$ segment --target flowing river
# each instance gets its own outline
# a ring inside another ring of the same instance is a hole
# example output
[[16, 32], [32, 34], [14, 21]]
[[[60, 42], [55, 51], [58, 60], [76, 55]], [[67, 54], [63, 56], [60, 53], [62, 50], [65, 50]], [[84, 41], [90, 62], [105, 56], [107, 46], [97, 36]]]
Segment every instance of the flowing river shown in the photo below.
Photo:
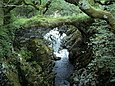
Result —
[[55, 61], [54, 60], [55, 65], [53, 69], [53, 71], [54, 71], [56, 75], [55, 74], [54, 86], [70, 86], [70, 81], [69, 83], [68, 79], [73, 72], [74, 67], [73, 66], [69, 61], [69, 53], [67, 49], [65, 48], [67, 47], [62, 45], [63, 39], [65, 36], [66, 38], [66, 34], [61, 32], [61, 34], [56, 27], [55, 29], [54, 27], [54, 29], [48, 32], [44, 37], [44, 38], [50, 42], [49, 46], [53, 48], [54, 52], [53, 53], [56, 57], [57, 58], [61, 58], [59, 59]]

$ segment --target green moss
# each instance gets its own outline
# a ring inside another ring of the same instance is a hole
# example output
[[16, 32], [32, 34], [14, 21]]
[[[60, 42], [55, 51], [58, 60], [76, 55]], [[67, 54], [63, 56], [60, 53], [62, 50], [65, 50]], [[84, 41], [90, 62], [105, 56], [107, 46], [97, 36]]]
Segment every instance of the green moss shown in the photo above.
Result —
[[14, 86], [21, 86], [19, 82], [19, 79], [18, 74], [9, 69], [9, 73], [7, 75], [8, 79], [11, 80]]
[[41, 59], [42, 61], [45, 60], [43, 61], [50, 59], [48, 57], [51, 53], [52, 52], [50, 48], [45, 45], [47, 44], [45, 44], [43, 39], [40, 39], [36, 38], [34, 39], [33, 39], [29, 42], [28, 49], [33, 53], [36, 58], [38, 58], [35, 56], [39, 56], [38, 55], [42, 57]]
[[9, 33], [8, 29], [6, 29], [6, 28], [2, 26], [1, 28], [0, 26], [0, 59], [6, 56], [8, 56], [9, 57], [11, 53], [11, 48], [12, 48], [11, 44], [11, 40], [9, 35], [12, 35], [7, 33]]
[[29, 19], [25, 18], [20, 18], [18, 19], [13, 22], [13, 24], [15, 27], [19, 28], [25, 24]]
[[13, 24], [18, 26], [21, 27], [27, 28], [30, 27], [34, 27], [32, 26], [37, 27], [41, 27], [39, 26], [44, 27], [53, 27], [59, 24], [60, 23], [67, 23], [68, 22], [69, 23], [77, 21], [79, 22], [80, 21], [84, 21], [90, 18], [85, 14], [81, 13], [83, 14], [81, 14], [70, 16], [64, 16], [53, 18], [55, 17], [44, 16], [38, 15], [28, 19], [26, 18], [21, 18], [15, 21]]

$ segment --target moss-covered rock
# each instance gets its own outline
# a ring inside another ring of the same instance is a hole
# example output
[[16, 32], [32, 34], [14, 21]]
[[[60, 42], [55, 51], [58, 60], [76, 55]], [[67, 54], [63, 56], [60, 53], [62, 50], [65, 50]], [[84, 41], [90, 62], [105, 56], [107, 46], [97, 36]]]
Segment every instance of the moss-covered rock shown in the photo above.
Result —
[[47, 46], [44, 42], [46, 40], [43, 39], [35, 38], [33, 39], [28, 42], [28, 47], [27, 45], [28, 50], [29, 50], [33, 53], [33, 57], [31, 59], [39, 62], [43, 67], [43, 68], [47, 68], [46, 67], [49, 61], [50, 62], [51, 61], [52, 49]]
[[[114, 42], [115, 39], [114, 34], [110, 32], [108, 26], [104, 25], [107, 24], [103, 21], [101, 21], [97, 20], [96, 22], [91, 25], [93, 26], [90, 26], [89, 30], [95, 29], [96, 31], [95, 35], [93, 35], [90, 37], [90, 41], [88, 42], [88, 46], [93, 48], [89, 52], [89, 53], [93, 52], [93, 56], [92, 54], [93, 59], [88, 58], [87, 59], [88, 49], [85, 48], [87, 52], [82, 56], [81, 54], [80, 58], [78, 57], [77, 56], [78, 60], [76, 61], [78, 61], [76, 65], [78, 65], [78, 68], [81, 64], [81, 68], [74, 71], [76, 72], [73, 73], [72, 80], [72, 86], [79, 86], [77, 85], [84, 86], [114, 86], [115, 80], [114, 82], [115, 70], [114, 66], [115, 66], [114, 50], [115, 42], [114, 44], [115, 40]], [[86, 65], [84, 67], [83, 64], [84, 64]], [[89, 62], [89, 59], [91, 60]], [[88, 63], [86, 64], [84, 63]]]
[[31, 18], [18, 18], [20, 19], [16, 20], [13, 22], [14, 26], [16, 26], [18, 28], [24, 28], [25, 30], [25, 28], [40, 27], [48, 28], [48, 27], [52, 28], [61, 26], [66, 25], [75, 24], [73, 23], [77, 22], [77, 24], [82, 22], [85, 21], [91, 20], [92, 19], [85, 14], [83, 13], [81, 14], [70, 16], [63, 16], [55, 18], [55, 17], [46, 16], [38, 15]]
[[[19, 36], [19, 38], [22, 37], [24, 38], [20, 40], [24, 42], [17, 41], [21, 43], [22, 44], [18, 44], [20, 48], [19, 47], [18, 52], [20, 52], [20, 50], [24, 49], [26, 50], [22, 52], [26, 52], [26, 51], [31, 53], [30, 57], [28, 57], [24, 58], [21, 54], [22, 57], [19, 58], [21, 58], [19, 62], [19, 65], [17, 64], [18, 69], [19, 73], [20, 79], [25, 79], [20, 81], [20, 83], [24, 84], [25, 83], [25, 85], [41, 86], [51, 86], [52, 84], [52, 82], [54, 77], [52, 71], [52, 61], [51, 59], [52, 49], [49, 48], [45, 42], [45, 41], [41, 35], [43, 34], [37, 34], [36, 34], [37, 32], [34, 33], [32, 31], [31, 33], [32, 29], [31, 31], [27, 33], [27, 35], [23, 34], [19, 34], [17, 37], [18, 38], [18, 36]], [[29, 40], [25, 40], [27, 37], [28, 39]], [[38, 33], [40, 32], [38, 30], [38, 32]], [[25, 82], [23, 81], [26, 81], [26, 84]], [[25, 41], [23, 41], [24, 39]], [[16, 41], [15, 43], [17, 43]], [[31, 34], [28, 34], [29, 33]], [[19, 35], [20, 35], [22, 36], [20, 36]]]
[[[3, 79], [0, 82], [1, 86], [52, 86], [53, 82], [54, 75], [52, 71], [52, 61], [51, 59], [52, 49], [48, 47], [43, 38], [41, 32], [43, 31], [39, 30], [37, 31], [32, 30], [28, 29], [27, 32], [25, 34], [25, 30], [21, 30], [20, 29], [21, 33], [16, 33], [14, 39], [16, 40], [12, 44], [14, 45], [7, 48], [11, 51], [9, 52], [8, 50], [9, 55], [5, 54], [4, 53], [8, 52], [5, 50], [4, 49], [3, 53], [1, 52], [1, 55], [0, 60], [1, 58], [0, 65], [1, 63], [0, 70], [0, 77]], [[4, 30], [2, 35], [1, 33], [0, 38], [3, 34], [3, 37], [4, 35], [9, 38]], [[3, 40], [2, 44], [5, 40], [6, 43], [9, 43], [9, 41], [2, 39], [0, 39], [1, 40]], [[2, 45], [1, 48], [3, 49], [4, 45]], [[28, 30], [31, 30], [29, 32]], [[33, 32], [31, 32], [31, 31], [35, 31]], [[36, 32], [36, 34], [34, 33], [35, 32]]]

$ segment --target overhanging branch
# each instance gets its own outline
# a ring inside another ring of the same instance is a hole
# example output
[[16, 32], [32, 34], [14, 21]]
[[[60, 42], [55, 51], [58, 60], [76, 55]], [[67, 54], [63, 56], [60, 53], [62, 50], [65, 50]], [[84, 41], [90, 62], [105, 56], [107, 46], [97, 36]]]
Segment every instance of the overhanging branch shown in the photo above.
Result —
[[101, 19], [106, 20], [111, 27], [111, 30], [114, 34], [115, 32], [115, 19], [110, 12], [105, 11], [101, 10], [98, 10], [93, 7], [89, 4], [87, 0], [64, 0], [75, 5], [78, 5], [81, 10], [89, 16], [93, 18], [97, 18]]
[[4, 1], [3, 4], [3, 8], [6, 8], [8, 13], [16, 7], [19, 6], [23, 5], [22, 4], [22, 0], [19, 0], [11, 4], [9, 4], [7, 5]]

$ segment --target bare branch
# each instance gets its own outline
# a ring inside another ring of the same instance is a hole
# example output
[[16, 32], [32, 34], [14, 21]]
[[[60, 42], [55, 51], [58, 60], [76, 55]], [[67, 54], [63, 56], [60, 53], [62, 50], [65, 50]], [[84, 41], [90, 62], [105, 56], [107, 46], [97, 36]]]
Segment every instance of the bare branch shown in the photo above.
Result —
[[32, 3], [29, 3], [24, 0], [21, 1], [26, 5], [29, 5], [34, 7], [35, 9], [40, 10], [39, 8], [41, 8], [39, 6]]
[[11, 5], [5, 4], [1, 7], [21, 7], [25, 5]]
[[3, 8], [6, 8], [8, 12], [12, 10], [19, 5], [23, 4], [22, 3], [22, 2], [23, 1], [19, 0], [18, 1], [11, 4], [10, 5], [10, 1], [9, 0], [9, 4], [5, 4], [7, 3], [3, 2]]
[[51, 0], [47, 0], [49, 1], [44, 5], [45, 11], [44, 9], [43, 14], [45, 14], [49, 8], [50, 5], [52, 1]]

